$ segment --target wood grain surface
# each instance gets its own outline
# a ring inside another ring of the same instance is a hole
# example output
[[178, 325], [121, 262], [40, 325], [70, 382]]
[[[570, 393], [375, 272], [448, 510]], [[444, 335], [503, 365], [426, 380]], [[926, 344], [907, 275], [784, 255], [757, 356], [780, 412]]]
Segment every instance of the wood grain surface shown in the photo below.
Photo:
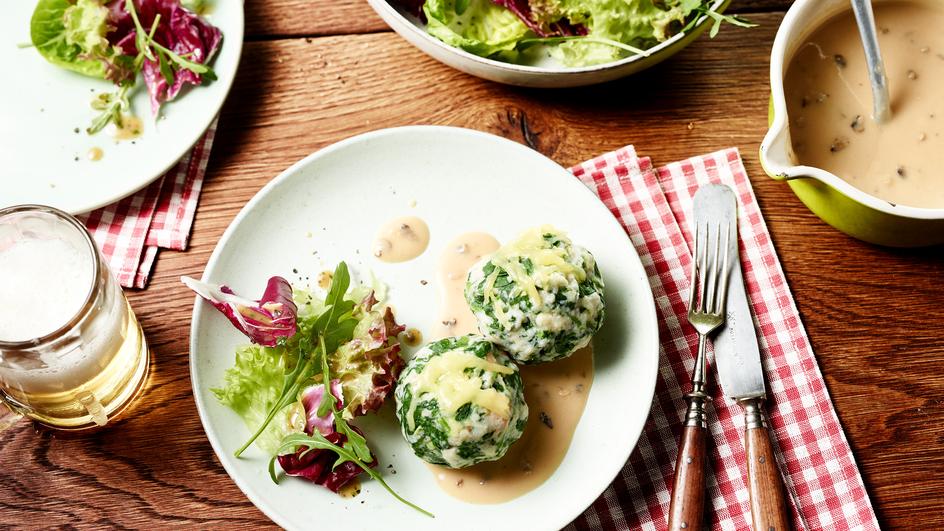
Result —
[[944, 430], [941, 426], [944, 390], [944, 250], [887, 250], [859, 242], [834, 231], [809, 212], [784, 185], [766, 178], [757, 161], [758, 146], [766, 129], [768, 53], [786, 1], [735, 2], [731, 10], [746, 12], [760, 27], [748, 30], [725, 27], [715, 40], [703, 38], [671, 60], [641, 74], [603, 86], [572, 90], [528, 90], [492, 84], [452, 70], [421, 54], [383, 26], [363, 0], [274, 0], [246, 3], [248, 36], [238, 76], [222, 115], [188, 252], [162, 252], [149, 288], [128, 295], [152, 345], [153, 371], [147, 390], [127, 417], [99, 433], [72, 438], [38, 431], [23, 421], [0, 435], [0, 527], [154, 528], [171, 524], [199, 528], [263, 527], [272, 525], [239, 491], [217, 462], [200, 425], [191, 392], [188, 368], [188, 331], [193, 298], [178, 281], [180, 275], [200, 275], [216, 241], [244, 203], [268, 181], [301, 157], [345, 137], [378, 128], [410, 124], [444, 124], [469, 127], [503, 135], [531, 146], [566, 166], [630, 143], [659, 164], [730, 146], [739, 146], [833, 399], [882, 523], [889, 528], [943, 529], [944, 521]]

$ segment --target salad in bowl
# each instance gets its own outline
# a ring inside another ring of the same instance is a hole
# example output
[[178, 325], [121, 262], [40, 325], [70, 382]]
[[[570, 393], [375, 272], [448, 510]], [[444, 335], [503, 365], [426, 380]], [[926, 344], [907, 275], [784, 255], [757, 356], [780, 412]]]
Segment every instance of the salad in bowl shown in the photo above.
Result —
[[670, 56], [685, 46], [707, 28], [714, 37], [723, 21], [746, 28], [753, 25], [740, 17], [722, 14], [729, 0], [367, 0], [381, 16], [397, 32], [425, 52], [453, 67], [480, 77], [516, 85], [549, 87], [576, 86], [611, 80], [646, 68]]

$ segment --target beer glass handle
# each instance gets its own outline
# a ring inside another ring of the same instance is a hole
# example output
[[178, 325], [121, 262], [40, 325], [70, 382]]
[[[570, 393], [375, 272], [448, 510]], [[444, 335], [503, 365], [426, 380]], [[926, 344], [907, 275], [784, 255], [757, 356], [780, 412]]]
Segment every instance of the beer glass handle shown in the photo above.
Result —
[[19, 422], [24, 416], [18, 412], [0, 396], [0, 422], [0, 433], [4, 432]]
[[75, 397], [91, 416], [91, 420], [98, 426], [105, 426], [108, 420], [107, 416], [103, 407], [96, 397], [90, 391], [83, 391], [76, 394]]

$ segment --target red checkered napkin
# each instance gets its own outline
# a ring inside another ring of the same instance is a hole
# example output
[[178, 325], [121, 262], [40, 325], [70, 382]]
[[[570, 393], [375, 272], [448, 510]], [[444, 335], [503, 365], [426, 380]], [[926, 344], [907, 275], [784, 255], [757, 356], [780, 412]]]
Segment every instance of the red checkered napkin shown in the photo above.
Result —
[[113, 204], [80, 217], [94, 237], [119, 284], [125, 287], [142, 288], [146, 286], [159, 248], [182, 250], [186, 248], [217, 124], [215, 119], [207, 131], [189, 152], [170, 170], [144, 189]]
[[[800, 529], [879, 529], [876, 518], [849, 446], [842, 431], [737, 150], [730, 149], [653, 169], [650, 159], [637, 157], [631, 146], [578, 165], [570, 170], [595, 192], [620, 221], [640, 255], [652, 287], [660, 324], [660, 365], [652, 411], [634, 453], [612, 485], [568, 529], [665, 529], [678, 439], [698, 338], [687, 322], [688, 273], [691, 261], [691, 208], [693, 195], [701, 184], [720, 181], [732, 187], [738, 196], [742, 263], [768, 379], [768, 410], [795, 524]], [[712, 446], [708, 486], [711, 503], [710, 522], [712, 529], [738, 530], [751, 528], [743, 440], [743, 411], [713, 385], [714, 401], [710, 410]]]

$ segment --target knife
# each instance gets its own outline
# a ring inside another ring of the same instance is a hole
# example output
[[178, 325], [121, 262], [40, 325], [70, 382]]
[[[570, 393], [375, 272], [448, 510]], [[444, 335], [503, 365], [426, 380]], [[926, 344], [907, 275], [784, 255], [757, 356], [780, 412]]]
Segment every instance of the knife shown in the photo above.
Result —
[[[766, 398], [765, 382], [759, 347], [743, 278], [739, 256], [738, 238], [730, 242], [731, 256], [735, 258], [729, 273], [729, 286], [725, 323], [713, 341], [715, 363], [722, 388], [726, 394], [741, 404], [745, 414], [745, 446], [748, 463], [748, 483], [754, 531], [784, 531], [792, 529], [786, 510], [784, 488], [777, 466], [768, 430], [764, 402]], [[698, 193], [705, 193], [734, 196], [734, 192], [727, 185], [709, 185], [711, 190], [700, 189]]]

